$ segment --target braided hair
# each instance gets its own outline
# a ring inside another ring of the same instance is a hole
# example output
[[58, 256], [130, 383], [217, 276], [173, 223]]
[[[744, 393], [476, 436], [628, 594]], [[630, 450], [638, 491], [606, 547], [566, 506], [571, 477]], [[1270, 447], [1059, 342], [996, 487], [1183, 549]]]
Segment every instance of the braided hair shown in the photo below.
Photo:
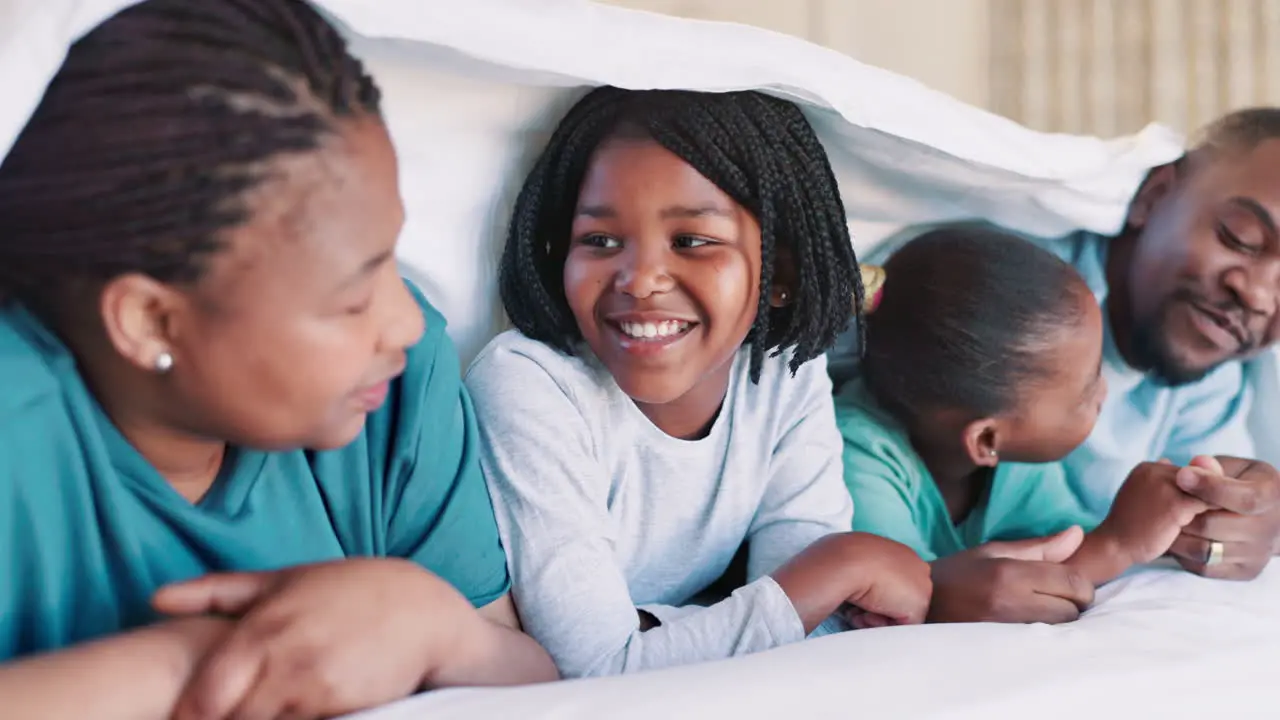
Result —
[[[753, 215], [760, 226], [762, 264], [756, 320], [745, 341], [751, 346], [751, 378], [757, 382], [766, 352], [794, 348], [791, 372], [831, 347], [852, 318], [862, 315], [863, 288], [837, 184], [825, 151], [807, 120], [795, 104], [754, 92], [706, 93], [683, 91], [633, 91], [606, 86], [589, 92], [562, 119], [519, 193], [500, 267], [500, 289], [504, 307], [514, 326], [527, 336], [572, 355], [582, 336], [565, 297], [562, 277], [578, 195], [593, 152], [608, 138], [639, 133], [677, 155]], [[776, 309], [769, 304], [779, 248], [784, 248], [795, 265], [796, 281], [789, 305]]]
[[74, 280], [102, 282], [125, 273], [142, 273], [168, 283], [197, 281], [209, 256], [221, 249], [223, 232], [245, 222], [250, 214], [242, 196], [269, 176], [268, 161], [282, 153], [302, 153], [318, 148], [342, 118], [380, 114], [378, 89], [333, 26], [303, 0], [147, 0], [118, 13], [74, 44], [28, 123], [0, 167], [0, 289], [25, 300], [53, 300], [50, 294]]

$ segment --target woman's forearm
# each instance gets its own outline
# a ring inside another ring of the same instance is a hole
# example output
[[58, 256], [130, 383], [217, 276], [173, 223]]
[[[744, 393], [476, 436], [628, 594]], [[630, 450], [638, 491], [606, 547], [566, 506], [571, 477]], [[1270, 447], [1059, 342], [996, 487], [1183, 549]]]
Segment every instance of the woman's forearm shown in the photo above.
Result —
[[77, 646], [0, 665], [0, 691], [6, 720], [39, 720], [90, 715], [97, 720], [168, 720], [183, 688], [200, 660], [232, 624], [227, 620], [201, 617], [168, 622]]
[[555, 664], [546, 651], [531, 637], [520, 631], [499, 623], [481, 619], [483, 630], [472, 635], [454, 657], [455, 661], [444, 664], [435, 675], [427, 679], [428, 688], [518, 685], [554, 681], [560, 677]]

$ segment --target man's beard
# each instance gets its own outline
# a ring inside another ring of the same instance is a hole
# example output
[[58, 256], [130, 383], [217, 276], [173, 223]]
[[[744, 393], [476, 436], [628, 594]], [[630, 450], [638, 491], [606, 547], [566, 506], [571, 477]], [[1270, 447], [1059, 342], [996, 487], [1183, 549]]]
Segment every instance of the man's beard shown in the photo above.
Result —
[[1194, 383], [1202, 379], [1212, 371], [1214, 367], [1192, 367], [1179, 357], [1168, 342], [1165, 328], [1168, 323], [1168, 316], [1179, 300], [1174, 299], [1167, 303], [1157, 315], [1153, 322], [1136, 323], [1131, 336], [1131, 349], [1138, 366], [1157, 382], [1170, 387], [1175, 387]]

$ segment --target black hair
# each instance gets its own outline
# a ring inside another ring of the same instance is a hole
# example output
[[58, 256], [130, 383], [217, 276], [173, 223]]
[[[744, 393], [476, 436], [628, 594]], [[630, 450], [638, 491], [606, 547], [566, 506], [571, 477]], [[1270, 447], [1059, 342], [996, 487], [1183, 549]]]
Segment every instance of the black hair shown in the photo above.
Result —
[[[516, 204], [500, 268], [500, 288], [504, 307], [513, 324], [525, 335], [572, 355], [582, 336], [565, 298], [562, 279], [577, 198], [592, 155], [601, 143], [620, 134], [643, 135], [676, 154], [754, 216], [761, 228], [762, 264], [757, 318], [746, 340], [751, 346], [751, 378], [758, 380], [765, 352], [793, 348], [792, 372], [830, 347], [852, 318], [862, 316], [863, 289], [838, 187], [825, 151], [806, 118], [795, 104], [755, 92], [703, 93], [684, 91], [631, 91], [606, 86], [589, 92], [563, 118], [526, 180]], [[769, 304], [778, 249], [784, 247], [796, 270], [787, 306], [776, 309]]]
[[0, 165], [0, 289], [23, 299], [44, 298], [72, 280], [104, 281], [126, 273], [143, 273], [165, 282], [189, 282], [199, 279], [205, 258], [220, 249], [222, 232], [248, 220], [243, 194], [269, 176], [264, 163], [281, 154], [315, 150], [342, 118], [380, 114], [378, 89], [335, 28], [303, 0], [147, 0], [117, 13], [72, 45], [31, 118]]
[[1261, 106], [1241, 109], [1231, 112], [1217, 119], [1201, 130], [1193, 151], [1225, 151], [1232, 152], [1249, 151], [1268, 140], [1280, 139], [1280, 107]]
[[862, 370], [868, 390], [889, 412], [908, 425], [919, 422], [938, 410], [960, 410], [976, 418], [995, 415], [1015, 409], [1022, 384], [1042, 379], [1047, 372], [1042, 350], [1082, 321], [1081, 294], [1089, 291], [1073, 267], [1048, 251], [1018, 237], [984, 225], [968, 224], [932, 230], [908, 243], [891, 256], [885, 266], [886, 278], [879, 302], [867, 318], [867, 344]]

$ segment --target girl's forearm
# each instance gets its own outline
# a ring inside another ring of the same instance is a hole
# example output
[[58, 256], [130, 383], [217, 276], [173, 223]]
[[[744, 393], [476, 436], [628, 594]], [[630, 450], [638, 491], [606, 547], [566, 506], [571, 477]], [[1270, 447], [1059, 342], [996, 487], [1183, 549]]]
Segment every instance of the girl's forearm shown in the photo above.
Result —
[[1134, 563], [1127, 553], [1122, 551], [1121, 547], [1107, 536], [1094, 531], [1085, 535], [1084, 539], [1075, 553], [1064, 563], [1074, 569], [1096, 587], [1116, 578], [1131, 567]]
[[865, 581], [850, 570], [851, 562], [845, 546], [845, 534], [835, 534], [817, 541], [771, 575], [789, 598], [801, 620], [806, 636], [810, 633], [841, 607], [850, 596], [854, 595]]

